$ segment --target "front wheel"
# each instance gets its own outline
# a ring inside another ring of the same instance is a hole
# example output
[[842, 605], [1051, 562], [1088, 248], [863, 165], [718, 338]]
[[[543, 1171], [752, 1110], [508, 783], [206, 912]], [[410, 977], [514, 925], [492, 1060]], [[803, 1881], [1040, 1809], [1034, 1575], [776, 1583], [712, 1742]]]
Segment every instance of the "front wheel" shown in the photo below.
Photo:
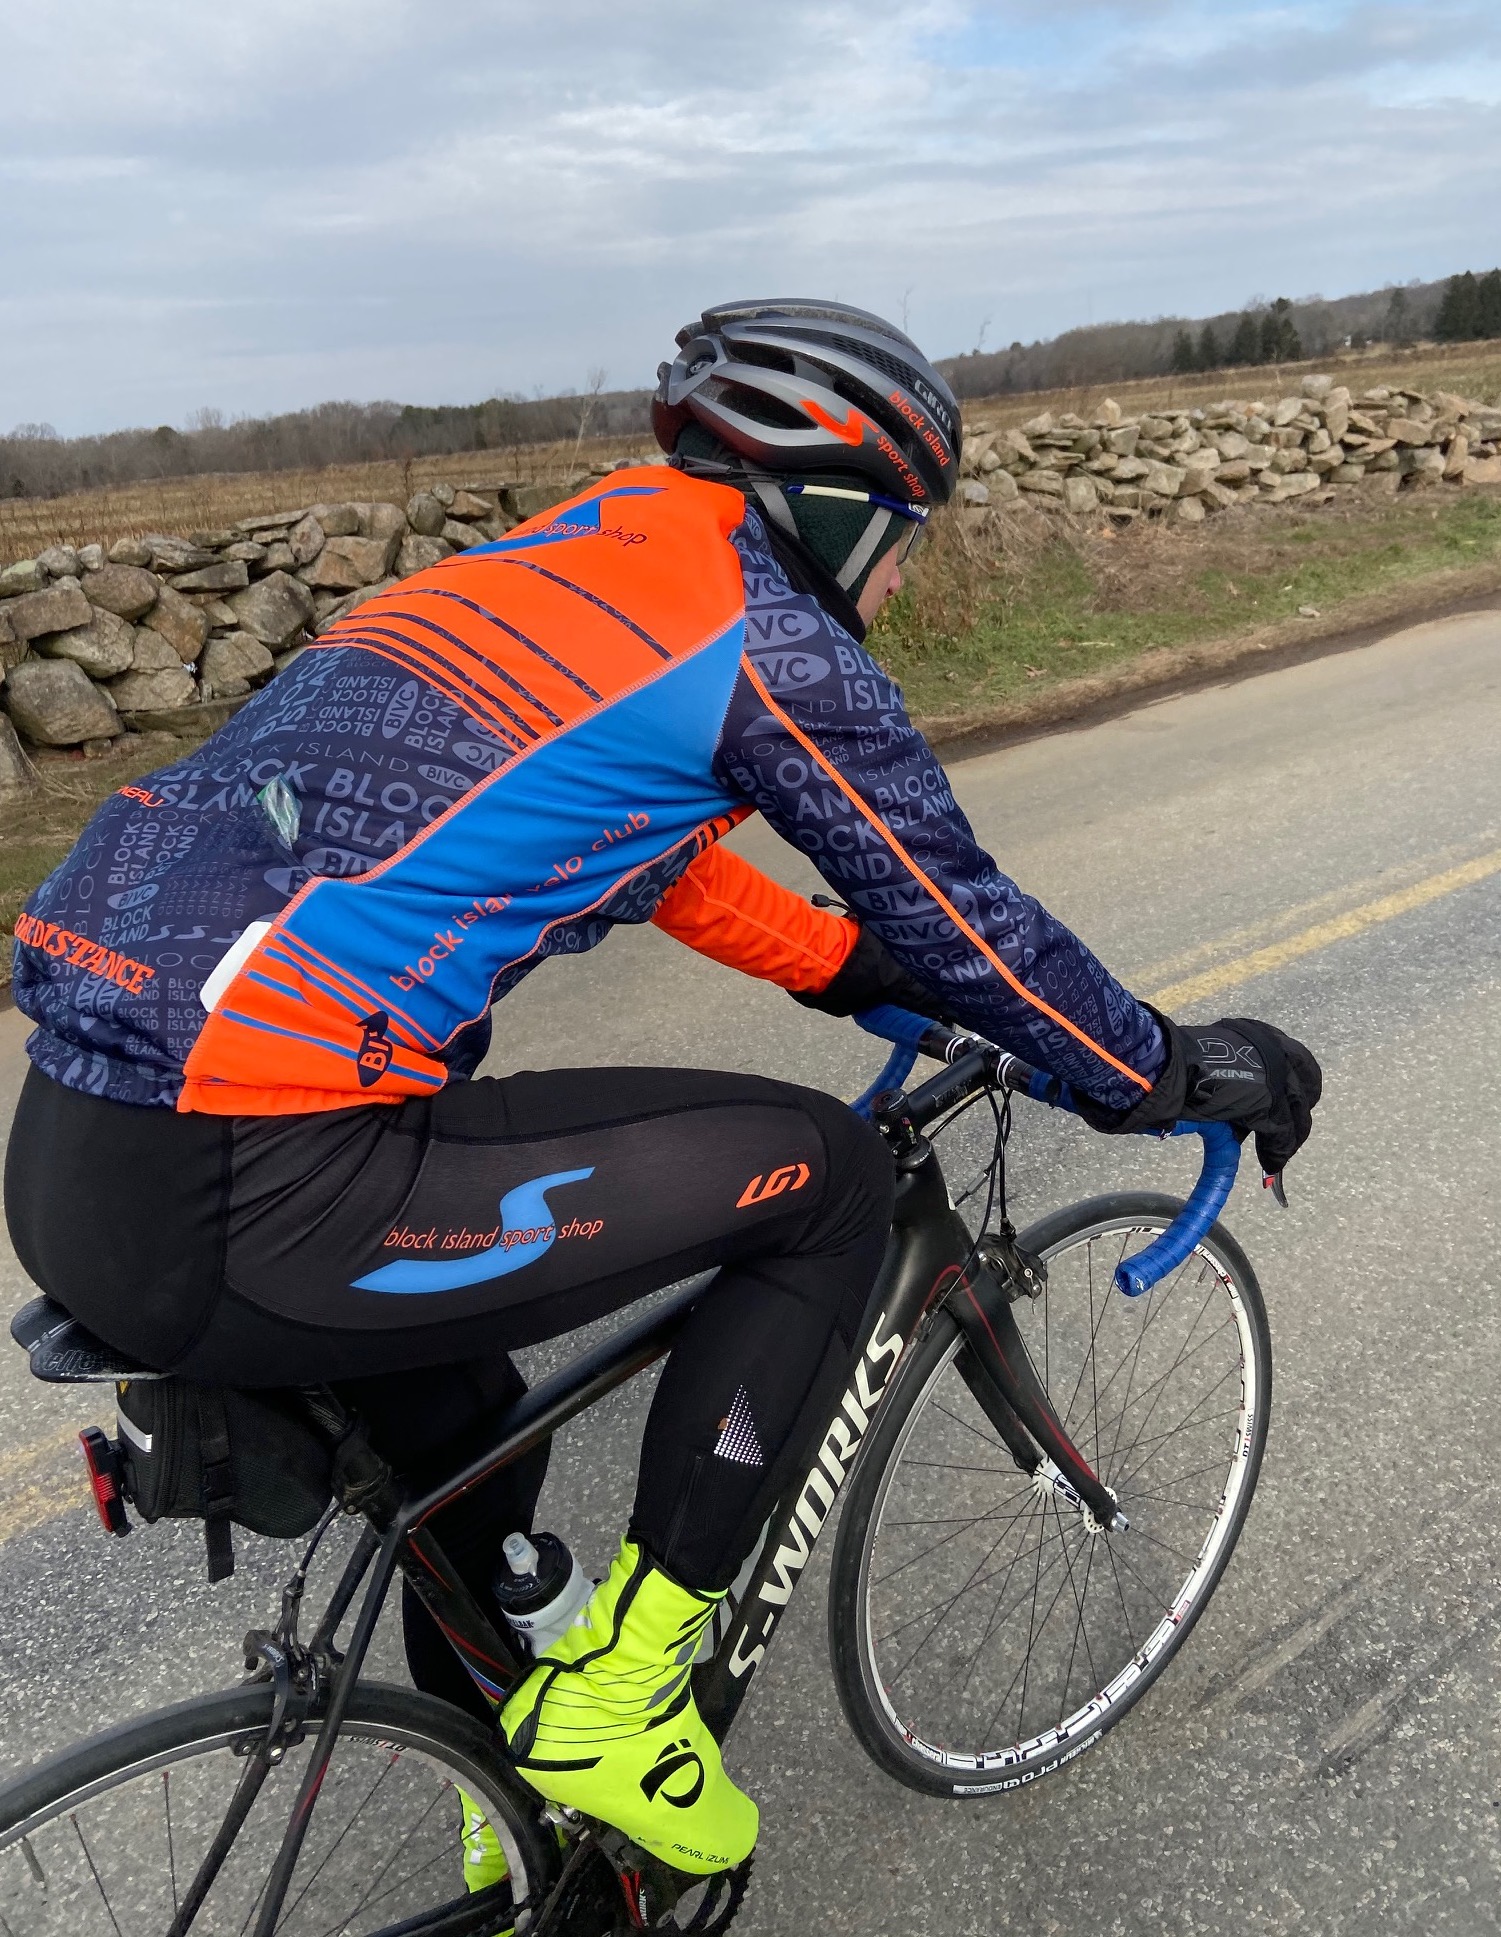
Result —
[[[235, 1937], [249, 1929], [322, 1719], [310, 1716], [303, 1741], [272, 1768], [201, 1903], [188, 1917], [193, 1886], [245, 1772], [247, 1751], [263, 1737], [273, 1710], [271, 1688], [254, 1684], [181, 1704], [82, 1743], [0, 1787], [0, 1929], [31, 1937], [131, 1937], [190, 1924], [192, 1937]], [[538, 1818], [536, 1801], [495, 1752], [493, 1736], [451, 1705], [402, 1689], [363, 1683], [356, 1687], [277, 1929], [288, 1937], [396, 1937], [495, 1937], [516, 1925], [511, 1904], [535, 1900], [557, 1875], [558, 1845]], [[460, 1786], [485, 1814], [504, 1851], [510, 1878], [488, 1884], [484, 1905], [466, 1890]]]
[[1117, 1498], [1130, 1528], [1107, 1534], [1064, 1493], [1021, 1470], [969, 1388], [978, 1373], [955, 1321], [941, 1309], [899, 1366], [851, 1481], [831, 1566], [830, 1635], [835, 1677], [846, 1716], [871, 1758], [905, 1785], [926, 1793], [970, 1797], [1014, 1789], [1056, 1770], [1098, 1741], [1143, 1694], [1183, 1643], [1225, 1570], [1251, 1503], [1267, 1432], [1271, 1382], [1270, 1340], [1262, 1295], [1245, 1254], [1217, 1224], [1180, 1268], [1141, 1298], [1129, 1300], [1113, 1288], [1114, 1267], [1165, 1229], [1182, 1206], [1158, 1195], [1120, 1193], [1048, 1216], [1021, 1237], [1049, 1266], [1044, 1293], [1013, 1308], [1037, 1370], [1074, 1444]]

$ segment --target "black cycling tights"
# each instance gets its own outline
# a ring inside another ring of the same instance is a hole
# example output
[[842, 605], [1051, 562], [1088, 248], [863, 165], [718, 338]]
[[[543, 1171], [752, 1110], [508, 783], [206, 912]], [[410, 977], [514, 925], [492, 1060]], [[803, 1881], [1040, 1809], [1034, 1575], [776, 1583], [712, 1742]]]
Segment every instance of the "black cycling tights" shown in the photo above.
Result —
[[[817, 1092], [753, 1077], [690, 1071], [609, 1069], [532, 1072], [460, 1083], [412, 1104], [277, 1118], [215, 1118], [127, 1106], [74, 1092], [33, 1071], [23, 1091], [6, 1166], [6, 1209], [18, 1256], [33, 1279], [116, 1347], [189, 1377], [244, 1386], [331, 1382], [360, 1407], [381, 1450], [399, 1464], [429, 1457], [478, 1430], [523, 1388], [507, 1352], [560, 1334], [712, 1264], [723, 1268], [668, 1356], [645, 1429], [631, 1533], [682, 1583], [704, 1589], [726, 1586], [843, 1383], [889, 1228], [893, 1171], [881, 1140], [842, 1104]], [[483, 1591], [508, 1528], [528, 1525], [545, 1470], [545, 1450], [446, 1509], [434, 1529], [473, 1589]], [[419, 1682], [453, 1694], [453, 1656], [408, 1604], [409, 1650]]]

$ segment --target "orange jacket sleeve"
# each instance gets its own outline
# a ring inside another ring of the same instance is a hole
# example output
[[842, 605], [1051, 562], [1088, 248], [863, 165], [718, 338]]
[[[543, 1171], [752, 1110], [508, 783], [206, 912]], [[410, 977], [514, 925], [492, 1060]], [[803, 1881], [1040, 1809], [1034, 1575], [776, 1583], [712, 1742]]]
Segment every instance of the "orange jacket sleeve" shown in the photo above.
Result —
[[666, 895], [652, 918], [654, 925], [712, 959], [792, 991], [816, 993], [826, 989], [854, 946], [860, 932], [856, 923], [812, 906], [806, 899], [774, 881], [735, 852], [716, 845], [699, 854]]

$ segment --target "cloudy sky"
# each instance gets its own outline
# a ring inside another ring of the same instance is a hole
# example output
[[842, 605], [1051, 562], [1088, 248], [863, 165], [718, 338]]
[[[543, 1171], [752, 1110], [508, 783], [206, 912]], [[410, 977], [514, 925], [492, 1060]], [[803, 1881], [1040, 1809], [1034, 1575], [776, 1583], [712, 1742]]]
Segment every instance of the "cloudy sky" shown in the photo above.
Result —
[[936, 355], [1050, 334], [1081, 321], [1227, 308], [1258, 294], [1329, 295], [1491, 263], [1501, 252], [1501, 10], [1494, 0], [990, 0], [761, 0], [753, 7], [675, 0], [274, 0], [230, 7], [189, 0], [16, 0], [7, 8], [0, 134], [0, 426], [45, 419], [66, 433], [184, 419], [201, 406], [257, 415], [336, 397], [440, 401], [577, 388], [599, 367], [614, 388], [647, 382], [675, 327], [711, 300], [757, 294], [835, 294], [895, 316]]

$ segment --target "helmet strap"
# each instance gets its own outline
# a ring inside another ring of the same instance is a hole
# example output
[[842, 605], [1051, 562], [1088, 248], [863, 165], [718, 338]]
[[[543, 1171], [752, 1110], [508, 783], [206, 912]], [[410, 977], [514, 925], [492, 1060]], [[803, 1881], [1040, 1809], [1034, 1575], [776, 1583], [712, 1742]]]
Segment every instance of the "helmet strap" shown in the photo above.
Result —
[[877, 556], [884, 538], [892, 523], [894, 514], [883, 508], [877, 508], [865, 530], [843, 567], [836, 575], [836, 581], [843, 590], [848, 592]]

